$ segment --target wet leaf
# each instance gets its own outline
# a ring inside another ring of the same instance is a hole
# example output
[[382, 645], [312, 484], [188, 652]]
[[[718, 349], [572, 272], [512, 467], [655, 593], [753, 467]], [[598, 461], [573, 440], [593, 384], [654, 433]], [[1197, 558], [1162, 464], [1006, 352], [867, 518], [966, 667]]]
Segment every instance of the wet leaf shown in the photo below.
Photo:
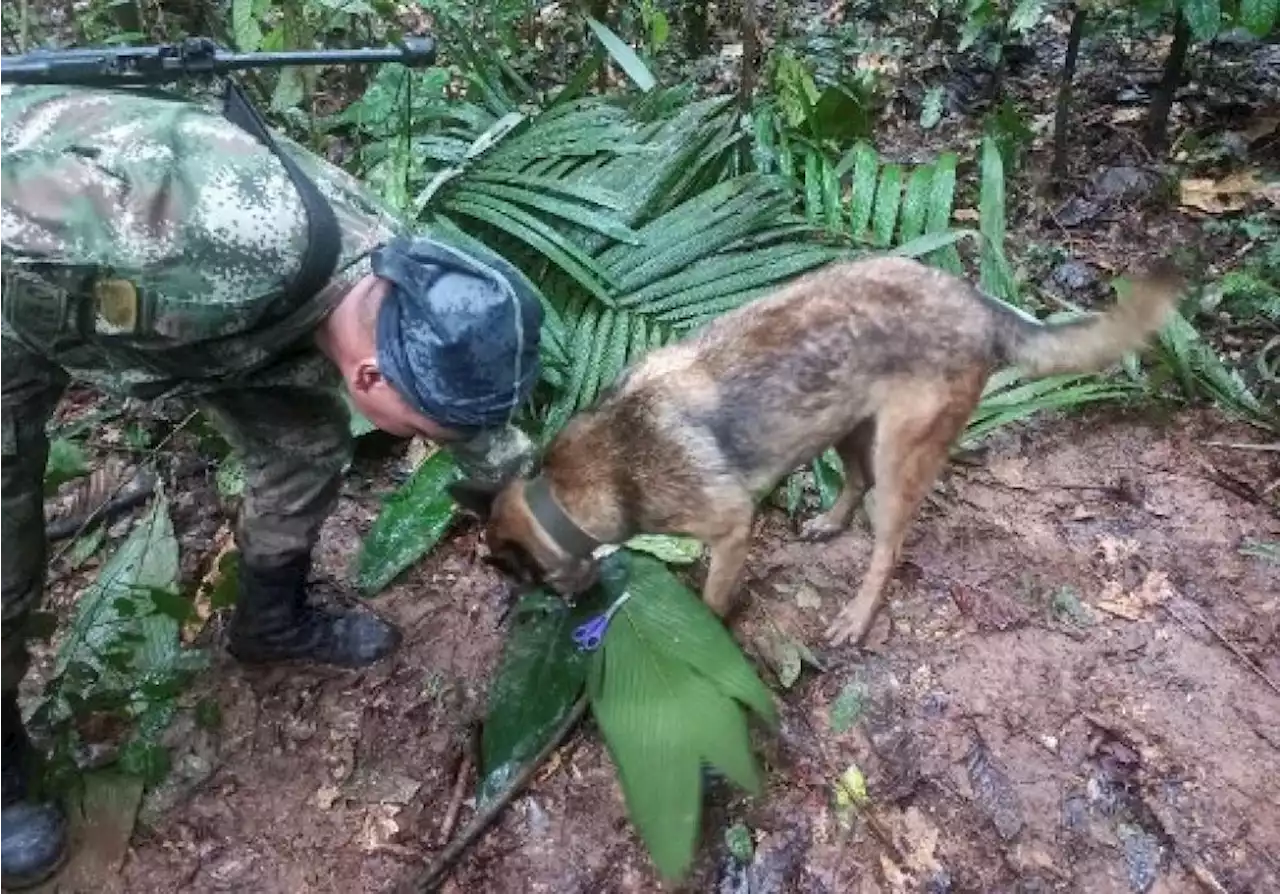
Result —
[[216, 473], [215, 480], [219, 494], [225, 498], [234, 498], [242, 495], [245, 487], [245, 472], [243, 464], [238, 455], [233, 453], [226, 456], [219, 465]]
[[377, 593], [429, 551], [440, 540], [454, 518], [456, 506], [445, 488], [461, 476], [453, 457], [446, 451], [439, 451], [423, 462], [404, 485], [387, 499], [362, 545], [358, 561], [357, 583], [366, 596]]
[[928, 88], [923, 101], [920, 119], [920, 126], [926, 130], [932, 130], [941, 120], [944, 112], [945, 94], [945, 88], [939, 85]]
[[86, 454], [79, 444], [66, 438], [60, 437], [50, 441], [48, 458], [44, 475], [44, 494], [48, 496], [54, 494], [63, 483], [88, 474], [89, 470]]
[[638, 87], [645, 92], [652, 90], [656, 83], [653, 75], [631, 47], [613, 31], [593, 17], [587, 16], [587, 23], [608, 52]]
[[864, 685], [857, 681], [852, 681], [844, 686], [833, 704], [830, 713], [830, 724], [833, 731], [837, 733], [844, 733], [851, 729], [861, 717], [865, 711], [867, 693]]
[[657, 535], [639, 535], [626, 542], [625, 546], [629, 549], [652, 555], [668, 564], [683, 565], [691, 564], [697, 561], [703, 553], [703, 544], [694, 538], [679, 536]]
[[96, 554], [103, 544], [105, 537], [105, 527], [99, 525], [86, 534], [77, 539], [67, 553], [66, 560], [71, 570], [76, 570]]
[[579, 650], [572, 639], [573, 629], [599, 611], [601, 598], [584, 600], [572, 608], [543, 589], [525, 596], [512, 613], [511, 629], [505, 642], [501, 661], [491, 683], [481, 742], [482, 759], [477, 801], [484, 804], [502, 792], [522, 767], [540, 751], [574, 706], [585, 682], [588, 654]]
[[750, 830], [744, 823], [738, 822], [726, 829], [724, 836], [726, 847], [731, 855], [741, 863], [746, 864], [751, 862], [754, 852], [754, 844]]
[[1181, 0], [1181, 6], [1183, 14], [1195, 38], [1201, 41], [1206, 41], [1216, 36], [1221, 25], [1221, 11], [1220, 0]]

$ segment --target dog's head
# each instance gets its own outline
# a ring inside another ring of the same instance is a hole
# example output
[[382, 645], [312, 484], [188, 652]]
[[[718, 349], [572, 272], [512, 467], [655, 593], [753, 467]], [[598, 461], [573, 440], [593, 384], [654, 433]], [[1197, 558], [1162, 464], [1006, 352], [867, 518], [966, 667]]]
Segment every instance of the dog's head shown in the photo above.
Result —
[[496, 486], [465, 481], [450, 485], [451, 496], [461, 507], [477, 516], [484, 524], [488, 555], [482, 559], [520, 586], [548, 585], [564, 599], [571, 601], [594, 585], [598, 577], [598, 565], [591, 555], [576, 555], [556, 540], [531, 509], [525, 493], [529, 483], [526, 479], [518, 478]]

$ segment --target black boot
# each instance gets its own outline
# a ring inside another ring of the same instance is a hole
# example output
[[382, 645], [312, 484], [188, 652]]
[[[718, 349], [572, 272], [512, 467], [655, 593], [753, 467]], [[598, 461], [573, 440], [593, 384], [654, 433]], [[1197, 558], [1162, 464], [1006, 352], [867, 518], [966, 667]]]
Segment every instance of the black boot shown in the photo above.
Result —
[[0, 719], [3, 729], [3, 803], [0, 836], [0, 874], [4, 890], [19, 890], [35, 886], [51, 877], [64, 863], [67, 853], [67, 823], [64, 813], [55, 802], [37, 801], [30, 796], [29, 783], [35, 756], [25, 731], [14, 694], [4, 694]]
[[243, 663], [260, 663], [300, 659], [348, 667], [360, 667], [374, 663], [394, 650], [402, 639], [397, 628], [369, 613], [328, 611], [309, 604], [306, 599], [306, 580], [311, 557], [304, 555], [280, 567], [272, 569], [253, 568], [242, 561], [239, 570], [239, 596], [235, 612], [230, 623], [228, 651]]

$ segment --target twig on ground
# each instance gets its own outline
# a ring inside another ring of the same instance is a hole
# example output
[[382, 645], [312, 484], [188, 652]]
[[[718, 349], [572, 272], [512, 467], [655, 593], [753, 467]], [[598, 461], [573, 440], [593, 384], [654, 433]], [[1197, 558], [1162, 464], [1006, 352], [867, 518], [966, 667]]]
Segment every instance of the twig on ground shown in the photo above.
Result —
[[1203, 441], [1203, 446], [1249, 451], [1275, 452], [1280, 453], [1280, 444], [1268, 444], [1240, 443], [1217, 441]]
[[103, 511], [134, 479], [142, 467], [153, 459], [175, 436], [189, 425], [198, 414], [199, 410], [193, 410], [151, 448], [147, 452], [141, 461], [130, 472], [123, 476], [119, 483], [85, 519], [74, 533], [53, 556], [48, 564], [55, 565], [63, 559], [78, 540]]
[[445, 846], [449, 841], [455, 827], [466, 792], [471, 769], [474, 763], [473, 758], [476, 746], [475, 728], [473, 726], [462, 752], [450, 800], [438, 834], [438, 846]]
[[460, 834], [456, 836], [433, 865], [420, 875], [401, 886], [400, 890], [407, 892], [431, 892], [437, 890], [455, 864], [482, 835], [533, 776], [537, 769], [559, 745], [584, 715], [587, 707], [587, 698], [583, 694], [540, 752], [524, 766], [503, 792], [473, 818]]
[[[1278, 695], [1280, 695], [1280, 686], [1272, 679], [1207, 617], [1204, 612], [1199, 611], [1197, 620], [1207, 629], [1240, 661]], [[1185, 626], [1189, 626], [1191, 622], [1166, 602], [1163, 606], [1174, 618]]]

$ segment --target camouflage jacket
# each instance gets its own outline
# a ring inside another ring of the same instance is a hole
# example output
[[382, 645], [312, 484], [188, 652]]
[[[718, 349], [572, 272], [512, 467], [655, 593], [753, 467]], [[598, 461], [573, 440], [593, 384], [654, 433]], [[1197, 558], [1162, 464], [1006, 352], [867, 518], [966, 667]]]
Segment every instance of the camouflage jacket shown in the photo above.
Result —
[[271, 149], [223, 117], [220, 110], [154, 91], [2, 85], [2, 154], [0, 167], [3, 244], [4, 336], [60, 364], [73, 376], [107, 389], [141, 397], [306, 379], [308, 385], [334, 372], [314, 348], [310, 333], [355, 281], [369, 272], [368, 254], [404, 227], [353, 178], [276, 133], [277, 142], [309, 176], [334, 209], [341, 236], [341, 253], [329, 284], [299, 308], [284, 292], [300, 267], [307, 236], [306, 214], [297, 190]]

